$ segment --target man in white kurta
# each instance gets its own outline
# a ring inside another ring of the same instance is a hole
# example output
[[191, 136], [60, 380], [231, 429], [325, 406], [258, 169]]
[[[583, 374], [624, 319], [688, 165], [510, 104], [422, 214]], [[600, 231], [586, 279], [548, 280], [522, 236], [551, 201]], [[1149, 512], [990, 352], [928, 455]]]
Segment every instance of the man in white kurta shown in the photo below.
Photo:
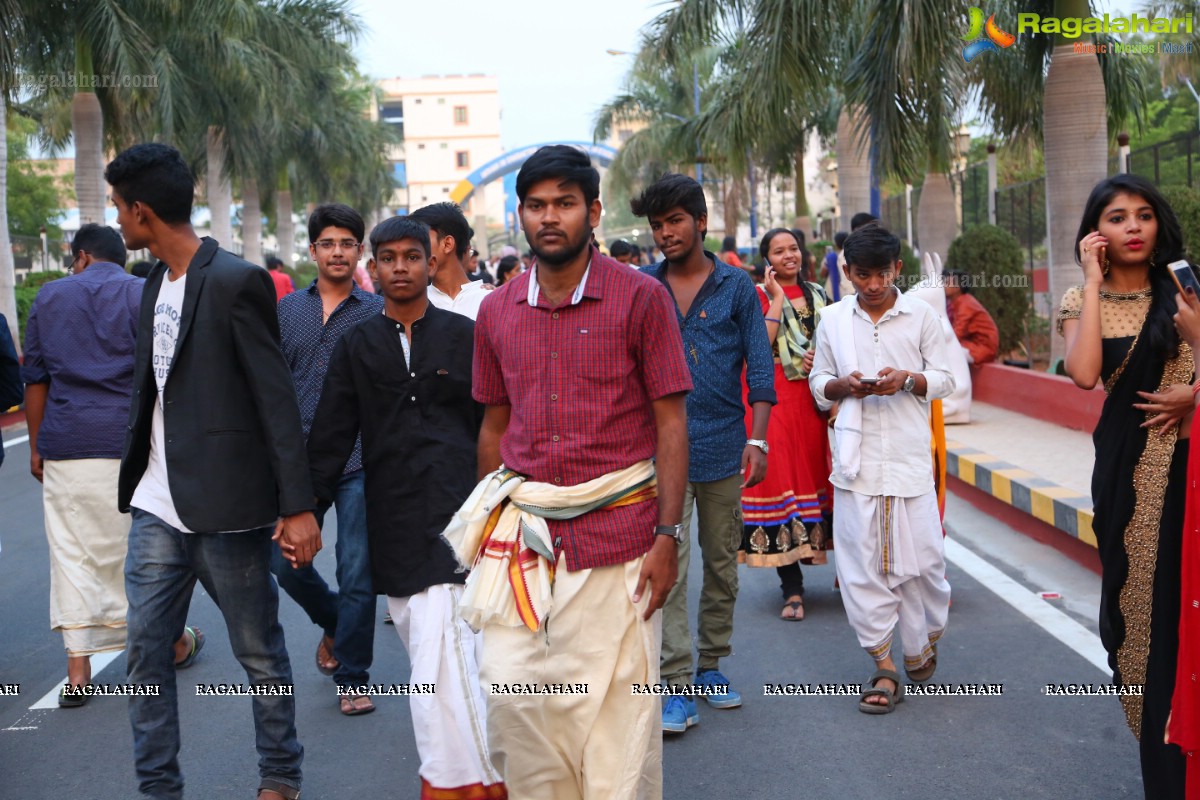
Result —
[[[825, 308], [816, 332], [816, 351], [809, 385], [822, 410], [841, 400], [834, 433], [833, 472], [836, 567], [846, 611], [859, 640], [881, 670], [895, 671], [891, 654], [893, 637], [899, 632], [906, 669], [914, 679], [936, 664], [934, 645], [945, 629], [950, 598], [929, 443], [929, 401], [947, 396], [955, 388], [936, 311], [921, 300], [902, 294], [892, 284], [899, 269], [897, 238], [877, 225], [853, 233], [846, 243], [847, 275], [857, 293]], [[861, 383], [858, 378], [877, 378], [877, 382]]]

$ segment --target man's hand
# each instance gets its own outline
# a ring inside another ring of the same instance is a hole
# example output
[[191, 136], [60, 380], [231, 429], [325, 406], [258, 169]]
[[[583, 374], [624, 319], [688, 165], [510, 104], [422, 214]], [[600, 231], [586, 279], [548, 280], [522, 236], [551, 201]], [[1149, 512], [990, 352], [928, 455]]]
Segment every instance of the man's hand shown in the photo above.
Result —
[[872, 388], [872, 393], [879, 396], [888, 396], [893, 395], [900, 391], [904, 383], [910, 375], [904, 370], [897, 370], [891, 367], [885, 367], [879, 371], [880, 381], [874, 384]]
[[840, 380], [845, 381], [850, 396], [860, 399], [864, 398], [872, 394], [872, 389], [870, 385], [861, 383], [858, 379], [864, 375], [859, 371], [855, 371]]
[[43, 482], [43, 458], [34, 450], [31, 454], [30, 467], [30, 471], [33, 477], [40, 482]]
[[310, 566], [316, 554], [322, 548], [321, 531], [312, 512], [305, 511], [282, 518], [278, 521], [273, 539], [278, 542], [284, 557], [291, 562], [294, 569]]
[[664, 535], [656, 535], [654, 543], [649, 552], [645, 556], [633, 597], [635, 603], [640, 602], [647, 582], [651, 585], [651, 598], [642, 619], [647, 620], [664, 605], [671, 588], [675, 585], [678, 575], [677, 545], [672, 537]]
[[740, 488], [744, 489], [758, 484], [765, 478], [767, 467], [767, 454], [763, 453], [761, 449], [755, 445], [747, 444], [744, 448], [741, 463], [741, 473], [745, 476]]

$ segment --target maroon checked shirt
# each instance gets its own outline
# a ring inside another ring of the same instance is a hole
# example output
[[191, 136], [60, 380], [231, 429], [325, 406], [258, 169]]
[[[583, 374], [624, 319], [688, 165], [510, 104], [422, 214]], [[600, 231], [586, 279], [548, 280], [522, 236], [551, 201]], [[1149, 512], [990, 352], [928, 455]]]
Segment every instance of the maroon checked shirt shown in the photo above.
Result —
[[[651, 401], [693, 388], [673, 303], [661, 283], [593, 250], [589, 269], [575, 294], [552, 309], [536, 287], [536, 267], [508, 282], [482, 303], [475, 329], [473, 396], [482, 404], [511, 406], [510, 424], [500, 443], [503, 465], [536, 481], [565, 486], [580, 484], [655, 456], [657, 436]], [[567, 570], [572, 571], [625, 563], [649, 551], [657, 518], [656, 500], [625, 507], [591, 512], [573, 520], [547, 522], [557, 552], [565, 552]]]

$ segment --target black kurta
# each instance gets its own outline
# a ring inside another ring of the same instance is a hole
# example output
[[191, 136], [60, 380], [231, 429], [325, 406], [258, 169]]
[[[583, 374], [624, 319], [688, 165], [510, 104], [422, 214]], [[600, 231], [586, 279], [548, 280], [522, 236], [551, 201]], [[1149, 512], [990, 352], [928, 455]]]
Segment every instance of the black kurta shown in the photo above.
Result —
[[430, 305], [424, 317], [412, 325], [412, 365], [407, 365], [401, 341], [404, 325], [383, 315], [369, 319], [343, 336], [333, 352], [307, 446], [315, 493], [321, 502], [329, 503], [361, 429], [371, 575], [376, 593], [400, 597], [415, 594], [435, 584], [462, 583], [466, 574], [457, 572], [455, 557], [439, 534], [476, 485], [476, 449], [483, 408], [471, 399], [474, 323], [468, 318]]

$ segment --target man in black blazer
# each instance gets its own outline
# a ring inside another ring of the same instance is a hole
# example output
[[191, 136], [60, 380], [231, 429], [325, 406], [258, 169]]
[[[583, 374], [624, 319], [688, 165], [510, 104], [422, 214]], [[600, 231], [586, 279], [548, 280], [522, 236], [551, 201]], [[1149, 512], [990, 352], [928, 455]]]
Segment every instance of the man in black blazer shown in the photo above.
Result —
[[133, 513], [126, 566], [129, 683], [160, 686], [160, 694], [132, 696], [130, 710], [139, 791], [154, 798], [182, 798], [183, 782], [177, 758], [180, 743], [172, 644], [182, 632], [192, 590], [198, 579], [223, 612], [233, 652], [246, 671], [252, 698], [260, 774], [259, 800], [299, 797], [303, 751], [295, 733], [291, 670], [277, 613], [278, 594], [269, 569], [273, 536], [294, 565], [308, 565], [321, 545], [299, 414], [289, 371], [280, 350], [273, 282], [267, 272], [219, 248], [214, 239], [197, 237], [189, 222], [195, 181], [178, 150], [163, 144], [139, 144], [119, 154], [105, 171], [126, 243], [130, 249], [148, 248], [158, 261], [148, 277], [142, 299], [134, 371], [134, 392], [119, 479], [119, 508]]

